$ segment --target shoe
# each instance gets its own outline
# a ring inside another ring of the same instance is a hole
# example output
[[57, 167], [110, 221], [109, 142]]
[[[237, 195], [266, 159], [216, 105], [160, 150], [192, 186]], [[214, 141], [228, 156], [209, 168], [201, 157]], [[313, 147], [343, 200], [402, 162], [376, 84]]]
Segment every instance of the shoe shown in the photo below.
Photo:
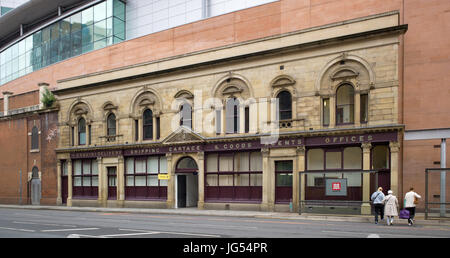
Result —
[[378, 221], [375, 221], [375, 224], [378, 224]]

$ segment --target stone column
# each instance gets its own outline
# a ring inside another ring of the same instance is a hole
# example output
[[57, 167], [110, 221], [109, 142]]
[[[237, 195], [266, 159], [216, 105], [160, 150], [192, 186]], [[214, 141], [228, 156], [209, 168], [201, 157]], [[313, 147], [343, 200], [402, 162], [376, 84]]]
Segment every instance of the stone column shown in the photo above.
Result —
[[399, 188], [398, 184], [399, 172], [399, 156], [400, 144], [397, 142], [390, 142], [389, 146], [391, 155], [390, 160], [391, 164], [390, 165], [390, 171], [391, 175], [390, 179], [391, 183], [391, 189], [394, 193], [394, 195], [399, 196]]
[[336, 125], [336, 96], [330, 96], [329, 101], [330, 99], [329, 105], [330, 103], [329, 111], [330, 115], [329, 128], [334, 128]]
[[172, 153], [168, 153], [166, 154], [167, 164], [167, 174], [169, 175], [169, 179], [167, 183], [167, 209], [171, 209], [175, 208], [175, 173], [172, 162]]
[[44, 82], [40, 82], [42, 83], [38, 83], [39, 89], [39, 109], [43, 109], [44, 107], [44, 102], [43, 104], [42, 99], [46, 89], [48, 88], [49, 84]]
[[117, 178], [116, 184], [117, 194], [117, 206], [120, 207], [124, 207], [125, 197], [125, 170], [124, 157], [119, 155], [118, 159]]
[[58, 159], [57, 162], [57, 198], [56, 203], [58, 206], [62, 205], [62, 189], [61, 170], [62, 172], [61, 160]]
[[[297, 213], [300, 207], [300, 201], [304, 201], [305, 199], [305, 174], [300, 174], [300, 173], [305, 171], [305, 146], [301, 146], [297, 147], [297, 171], [294, 171], [293, 176], [293, 211]], [[299, 179], [301, 179], [301, 184], [299, 184]]]
[[360, 125], [360, 108], [361, 110], [360, 103], [360, 91], [358, 90], [356, 90], [354, 96], [354, 122], [355, 126], [359, 127]]
[[198, 175], [198, 209], [203, 210], [204, 208], [204, 202], [205, 196], [204, 192], [205, 182], [205, 176], [204, 155], [205, 157], [204, 152], [198, 152], [198, 170], [199, 168]]
[[[363, 187], [362, 195], [363, 193], [362, 199], [363, 203], [361, 207], [361, 214], [366, 215], [370, 215], [371, 213], [370, 198], [370, 173], [363, 173], [363, 180], [362, 189]], [[364, 143], [362, 144], [363, 154], [363, 170], [365, 171], [370, 170], [371, 150], [372, 146], [371, 143]]]
[[2, 93], [4, 97], [3, 100], [4, 109], [3, 113], [5, 116], [8, 115], [9, 111], [9, 98], [13, 93], [11, 92], [6, 91], [2, 92]]
[[261, 149], [262, 155], [263, 180], [262, 185], [262, 204], [261, 209], [264, 211], [271, 211], [274, 209], [274, 205], [272, 195], [272, 188], [271, 186], [273, 182], [272, 178], [272, 174], [269, 155], [270, 155], [270, 149], [266, 148], [262, 148], [264, 149]]
[[72, 160], [70, 159], [67, 160], [68, 172], [68, 191], [67, 206], [70, 207], [72, 206], [73, 190], [73, 177]]
[[[98, 206], [101, 207], [106, 207], [107, 195], [108, 194], [107, 187], [107, 177], [104, 169], [103, 168], [103, 159], [100, 157], [97, 158], [98, 182]], [[105, 183], [106, 181], [106, 185], [105, 187]]]

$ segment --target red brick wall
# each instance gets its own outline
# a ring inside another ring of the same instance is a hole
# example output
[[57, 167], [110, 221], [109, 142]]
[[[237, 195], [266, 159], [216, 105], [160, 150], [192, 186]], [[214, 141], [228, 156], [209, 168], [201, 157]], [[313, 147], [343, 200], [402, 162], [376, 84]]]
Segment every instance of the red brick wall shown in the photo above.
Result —
[[[0, 203], [7, 204], [19, 204], [19, 190], [20, 182], [19, 171], [22, 170], [22, 204], [29, 204], [28, 181], [28, 173], [31, 172], [33, 167], [37, 166], [42, 174], [42, 197], [41, 204], [56, 204], [57, 190], [56, 155], [54, 150], [56, 147], [57, 138], [48, 137], [52, 129], [56, 128], [57, 122], [57, 112], [51, 112], [11, 118], [0, 120], [0, 156]], [[39, 152], [30, 152], [31, 138], [28, 134], [35, 125], [41, 133], [39, 136]]]

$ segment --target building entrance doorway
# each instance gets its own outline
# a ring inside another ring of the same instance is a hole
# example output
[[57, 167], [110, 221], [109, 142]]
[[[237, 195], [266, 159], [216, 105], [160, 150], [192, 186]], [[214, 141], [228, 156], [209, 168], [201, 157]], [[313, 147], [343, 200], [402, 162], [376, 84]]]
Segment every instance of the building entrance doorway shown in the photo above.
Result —
[[197, 207], [198, 197], [198, 167], [194, 159], [189, 157], [181, 158], [177, 164], [175, 172], [176, 174], [176, 200], [177, 208]]

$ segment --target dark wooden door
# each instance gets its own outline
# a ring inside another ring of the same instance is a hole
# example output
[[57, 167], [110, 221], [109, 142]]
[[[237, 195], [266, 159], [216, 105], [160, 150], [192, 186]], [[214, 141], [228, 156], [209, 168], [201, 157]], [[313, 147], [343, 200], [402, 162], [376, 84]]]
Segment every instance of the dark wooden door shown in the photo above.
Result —
[[116, 167], [109, 167], [107, 168], [108, 176], [108, 199], [115, 200], [117, 199], [117, 184], [116, 179], [117, 181], [117, 176], [116, 171], [117, 171]]
[[186, 207], [186, 195], [187, 197], [186, 188], [186, 175], [178, 175], [177, 178], [177, 194], [178, 204], [178, 208], [182, 208]]
[[61, 181], [61, 191], [62, 203], [65, 204], [67, 203], [68, 193], [68, 176], [62, 176]]

